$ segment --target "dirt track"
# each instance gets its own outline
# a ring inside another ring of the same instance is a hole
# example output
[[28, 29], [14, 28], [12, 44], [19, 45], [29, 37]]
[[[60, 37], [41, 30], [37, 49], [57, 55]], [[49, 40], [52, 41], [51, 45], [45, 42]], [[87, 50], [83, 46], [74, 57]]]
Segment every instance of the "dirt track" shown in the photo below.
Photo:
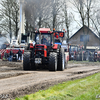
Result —
[[100, 65], [98, 64], [94, 64], [94, 62], [91, 66], [91, 64], [72, 64], [68, 64], [68, 68], [65, 70], [64, 71], [50, 72], [47, 70], [30, 71], [23, 71], [22, 68], [22, 63], [20, 62], [15, 63], [13, 62], [4, 62], [0, 61], [0, 100], [7, 100], [12, 99], [18, 96], [21, 96], [27, 94], [33, 93], [41, 89], [45, 89], [49, 87], [50, 86], [66, 81], [75, 79], [85, 77], [92, 74], [96, 73], [100, 71]]

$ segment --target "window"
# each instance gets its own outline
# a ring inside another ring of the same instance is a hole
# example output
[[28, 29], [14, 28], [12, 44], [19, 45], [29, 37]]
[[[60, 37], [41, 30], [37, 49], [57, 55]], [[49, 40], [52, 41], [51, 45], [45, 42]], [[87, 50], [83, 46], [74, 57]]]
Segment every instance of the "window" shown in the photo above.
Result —
[[89, 35], [80, 35], [80, 42], [88, 41], [89, 43]]
[[84, 35], [80, 35], [80, 42], [83, 42], [84, 40]]
[[[46, 44], [48, 46], [52, 45], [51, 44], [51, 34], [42, 33], [41, 36], [41, 44]], [[39, 40], [40, 40], [39, 34], [36, 34], [35, 38], [35, 42], [38, 44], [39, 44]]]

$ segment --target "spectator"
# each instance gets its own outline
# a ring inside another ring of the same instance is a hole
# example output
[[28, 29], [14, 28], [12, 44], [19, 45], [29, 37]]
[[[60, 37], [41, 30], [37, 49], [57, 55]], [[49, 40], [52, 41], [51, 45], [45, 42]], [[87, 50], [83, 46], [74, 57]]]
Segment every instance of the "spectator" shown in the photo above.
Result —
[[12, 61], [13, 53], [12, 48], [10, 51], [10, 55], [8, 59], [10, 61]]
[[7, 53], [5, 51], [4, 56], [4, 58], [7, 59]]
[[14, 54], [12, 58], [13, 61], [17, 61], [17, 57], [15, 53]]
[[22, 52], [19, 48], [18, 54], [17, 52], [18, 56], [18, 61], [20, 57], [20, 60], [22, 60]]

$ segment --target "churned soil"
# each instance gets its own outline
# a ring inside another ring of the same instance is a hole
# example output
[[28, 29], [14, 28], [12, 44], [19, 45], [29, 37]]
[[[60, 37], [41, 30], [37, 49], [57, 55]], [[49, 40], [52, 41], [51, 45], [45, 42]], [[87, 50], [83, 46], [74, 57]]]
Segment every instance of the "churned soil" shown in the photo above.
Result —
[[53, 72], [48, 71], [48, 69], [39, 69], [35, 71], [23, 71], [23, 63], [21, 62], [12, 62], [4, 61], [0, 60], [0, 100], [11, 100], [17, 97], [32, 93], [33, 93], [39, 90], [47, 89], [47, 88], [56, 84], [64, 82], [70, 80], [81, 78], [100, 72], [100, 63], [76, 63], [72, 62], [68, 63], [67, 67], [68, 68], [63, 71], [59, 71]]

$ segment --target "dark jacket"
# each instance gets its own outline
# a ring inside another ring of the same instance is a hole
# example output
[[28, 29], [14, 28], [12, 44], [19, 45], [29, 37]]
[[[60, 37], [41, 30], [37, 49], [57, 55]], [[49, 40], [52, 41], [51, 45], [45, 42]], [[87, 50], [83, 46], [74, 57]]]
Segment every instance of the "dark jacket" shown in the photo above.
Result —
[[22, 51], [20, 49], [17, 54], [19, 55], [17, 56], [22, 56]]
[[13, 51], [11, 49], [10, 54], [10, 56], [13, 56]]

